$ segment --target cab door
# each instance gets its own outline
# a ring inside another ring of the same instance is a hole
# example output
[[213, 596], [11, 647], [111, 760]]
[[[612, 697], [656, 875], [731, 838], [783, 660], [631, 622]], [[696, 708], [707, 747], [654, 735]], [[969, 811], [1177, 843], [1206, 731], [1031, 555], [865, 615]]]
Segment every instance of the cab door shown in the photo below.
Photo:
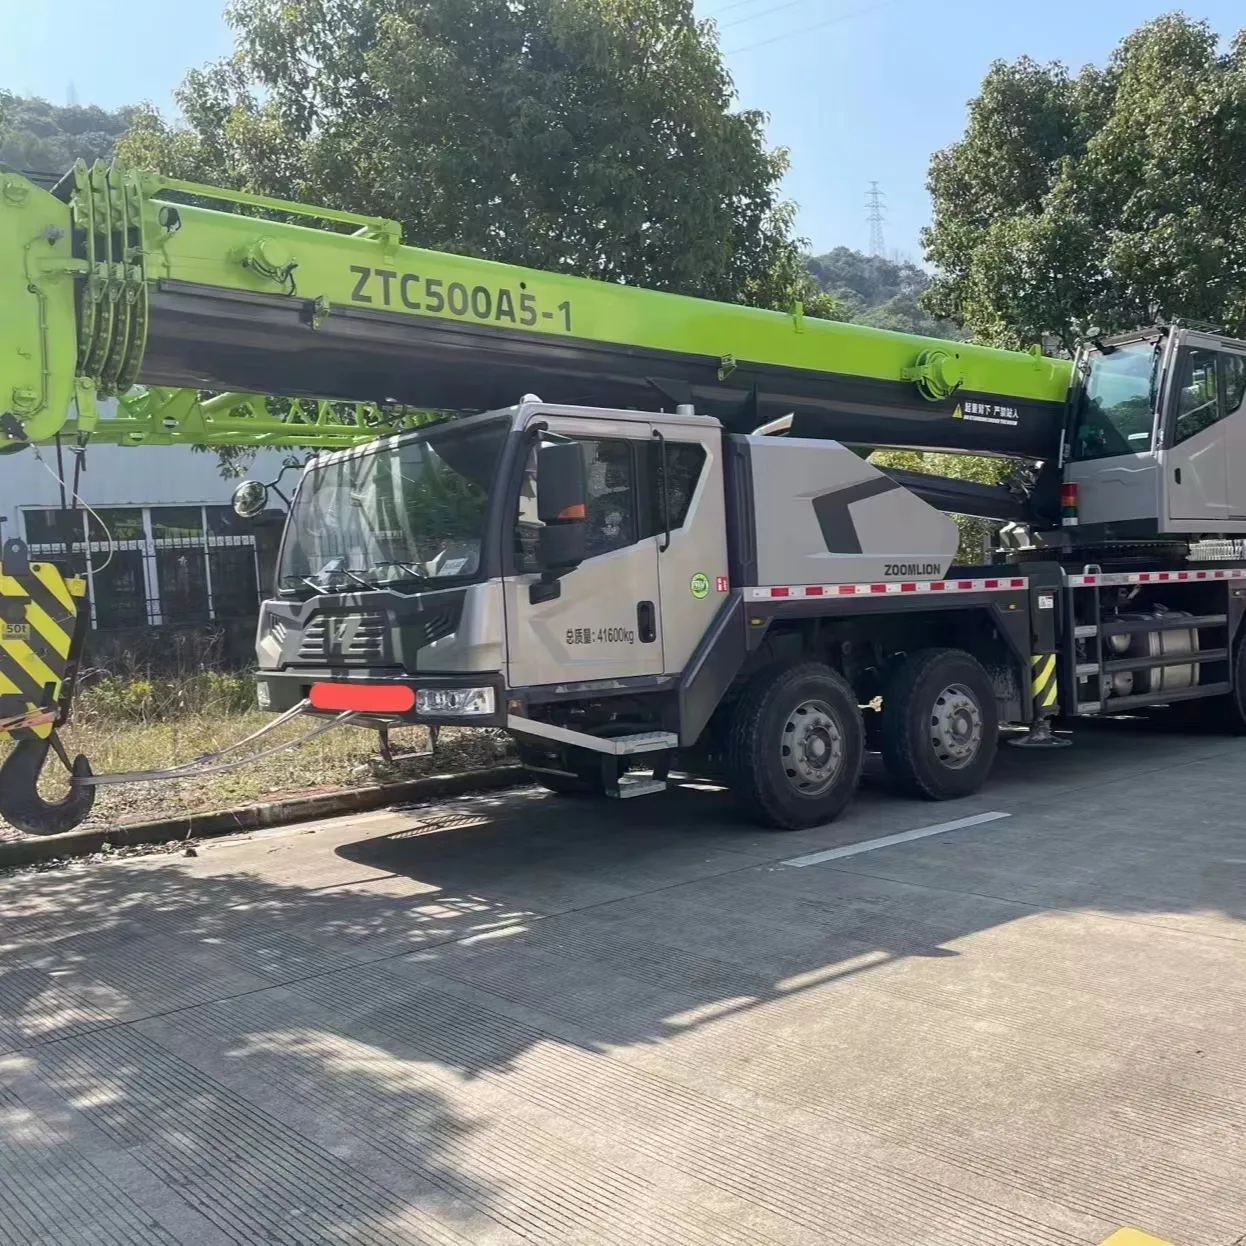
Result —
[[1228, 518], [1229, 510], [1228, 430], [1224, 421], [1226, 412], [1220, 373], [1220, 352], [1203, 346], [1186, 346], [1178, 352], [1171, 405], [1173, 410], [1165, 456], [1165, 482], [1169, 519], [1206, 522], [1213, 528]]
[[1246, 352], [1226, 352], [1221, 355], [1222, 384], [1224, 396], [1228, 479], [1228, 500], [1229, 518], [1239, 525], [1246, 520]]
[[648, 519], [652, 428], [648, 422], [549, 415], [547, 435], [575, 440], [583, 449], [587, 477], [585, 561], [560, 579], [557, 598], [534, 604], [529, 589], [538, 580], [535, 443], [523, 468], [513, 515], [512, 571], [505, 583], [508, 685], [517, 688], [661, 675], [664, 666], [659, 603], [659, 542]]

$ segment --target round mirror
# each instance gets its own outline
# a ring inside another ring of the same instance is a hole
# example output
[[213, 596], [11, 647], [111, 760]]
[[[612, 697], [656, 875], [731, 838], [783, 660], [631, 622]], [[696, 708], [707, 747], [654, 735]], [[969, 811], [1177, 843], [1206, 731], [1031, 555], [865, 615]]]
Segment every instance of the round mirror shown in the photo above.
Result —
[[250, 520], [259, 516], [267, 506], [268, 488], [262, 482], [254, 480], [245, 480], [238, 485], [232, 495], [232, 508], [236, 515], [243, 519]]

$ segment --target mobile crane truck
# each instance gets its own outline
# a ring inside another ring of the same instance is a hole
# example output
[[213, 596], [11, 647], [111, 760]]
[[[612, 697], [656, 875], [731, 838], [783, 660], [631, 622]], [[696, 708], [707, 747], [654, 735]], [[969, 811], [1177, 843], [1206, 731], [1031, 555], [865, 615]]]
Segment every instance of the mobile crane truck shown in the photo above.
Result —
[[[61, 436], [134, 439], [136, 414], [110, 421], [93, 401], [141, 382], [163, 396], [146, 426], [169, 441], [205, 436], [173, 399], [188, 389], [274, 394], [471, 413], [405, 432], [360, 425], [306, 467], [286, 524], [276, 582], [259, 620], [257, 693], [261, 707], [328, 726], [471, 725], [506, 729], [535, 777], [554, 790], [634, 796], [665, 788], [670, 768], [715, 764], [755, 818], [779, 829], [825, 823], [852, 800], [867, 745], [877, 747], [898, 786], [932, 800], [971, 794], [990, 772], [1002, 723], [1026, 727], [1031, 745], [1051, 744], [1051, 721], [1200, 700], [1230, 727], [1246, 726], [1241, 622], [1246, 563], [1196, 560], [1190, 546], [1204, 538], [1246, 536], [1246, 346], [1206, 327], [1173, 324], [1083, 346], [1074, 361], [948, 342], [659, 293], [406, 247], [396, 224], [117, 168], [79, 166], [51, 191], [0, 172], [0, 448], [13, 452]], [[0, 815], [42, 834], [80, 822], [100, 782], [183, 775], [225, 765], [215, 755], [157, 775], [99, 776], [60, 745], [83, 628], [82, 584], [14, 539], [3, 546], [0, 727], [17, 741], [0, 774]], [[1031, 466], [1027, 477], [1000, 489], [878, 469], [859, 451], [879, 445], [1005, 456]], [[991, 566], [953, 566], [959, 531], [947, 511], [1009, 519], [1031, 538]], [[73, 771], [67, 798], [45, 801], [36, 785], [50, 746]], [[236, 495], [242, 513], [264, 507], [265, 487], [250, 481]]]

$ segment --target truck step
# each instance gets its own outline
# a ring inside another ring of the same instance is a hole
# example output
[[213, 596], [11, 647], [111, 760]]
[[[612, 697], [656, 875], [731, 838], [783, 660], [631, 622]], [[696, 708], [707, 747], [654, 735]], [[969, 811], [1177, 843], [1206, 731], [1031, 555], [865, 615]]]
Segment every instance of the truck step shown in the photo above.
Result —
[[655, 731], [623, 736], [612, 737], [612, 742], [617, 746], [615, 751], [619, 755], [629, 755], [678, 748], [679, 739], [675, 733]]
[[622, 756], [678, 749], [679, 737], [674, 732], [650, 731], [618, 736], [598, 736], [513, 714], [507, 717], [507, 728], [517, 733], [536, 737], [601, 753]]
[[619, 779], [616, 791], [607, 791], [609, 796], [619, 799], [625, 799], [657, 793], [667, 790], [668, 785], [666, 781], [642, 775], [623, 775]]

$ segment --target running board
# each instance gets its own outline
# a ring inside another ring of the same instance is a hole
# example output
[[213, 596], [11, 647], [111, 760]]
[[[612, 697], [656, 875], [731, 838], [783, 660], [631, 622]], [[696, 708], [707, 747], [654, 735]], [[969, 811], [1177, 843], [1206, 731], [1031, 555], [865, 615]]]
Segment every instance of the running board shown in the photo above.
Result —
[[617, 799], [627, 799], [666, 791], [668, 787], [667, 781], [640, 776], [624, 775], [619, 778], [615, 790], [607, 789], [607, 795]]
[[507, 715], [507, 730], [568, 745], [581, 747], [596, 752], [616, 756], [626, 756], [674, 749], [678, 747], [678, 736], [673, 732], [653, 731], [609, 738], [597, 736], [516, 715]]

